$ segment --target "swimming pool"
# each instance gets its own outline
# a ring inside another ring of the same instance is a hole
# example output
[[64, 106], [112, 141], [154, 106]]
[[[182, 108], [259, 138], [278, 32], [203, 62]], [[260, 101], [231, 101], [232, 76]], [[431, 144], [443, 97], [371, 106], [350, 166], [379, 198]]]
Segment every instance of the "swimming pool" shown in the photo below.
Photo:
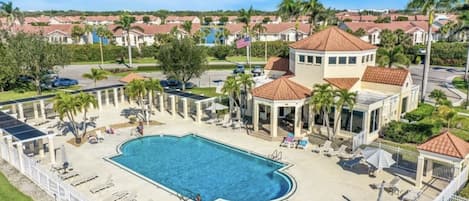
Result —
[[171, 190], [190, 198], [194, 198], [199, 193], [204, 201], [211, 201], [220, 198], [232, 201], [260, 201], [275, 200], [283, 197], [292, 192], [294, 186], [291, 178], [278, 170], [287, 165], [274, 161], [192, 134], [180, 137], [165, 135], [143, 137], [129, 141], [121, 145], [119, 149], [122, 154], [108, 158], [119, 165]]

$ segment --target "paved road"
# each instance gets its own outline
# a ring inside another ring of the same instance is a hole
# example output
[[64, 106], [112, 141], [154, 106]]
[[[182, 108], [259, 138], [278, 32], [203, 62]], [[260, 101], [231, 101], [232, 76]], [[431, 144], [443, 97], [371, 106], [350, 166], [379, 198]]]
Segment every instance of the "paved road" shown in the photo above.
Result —
[[[446, 88], [445, 83], [447, 79], [456, 76], [464, 75], [464, 69], [462, 68], [443, 67], [433, 66], [430, 71], [429, 81], [426, 94], [428, 95], [432, 90], [437, 89], [443, 90], [453, 102], [459, 100], [461, 97]], [[92, 81], [81, 77], [82, 74], [89, 72], [92, 67], [97, 67], [94, 65], [70, 65], [59, 69], [59, 75], [63, 77], [67, 77], [79, 80], [80, 85], [84, 88], [90, 88], [94, 86]], [[211, 87], [216, 86], [216, 80], [224, 80], [231, 72], [231, 70], [210, 70], [200, 77], [190, 80], [197, 85], [203, 87]], [[414, 84], [421, 85], [423, 65], [412, 65], [410, 68], [414, 83]], [[98, 82], [97, 86], [103, 86], [120, 83], [119, 82], [120, 77], [111, 76], [109, 79]], [[160, 72], [152, 72], [150, 73], [140, 73], [143, 75], [160, 79], [165, 79], [165, 76]], [[125, 66], [116, 64], [106, 64], [101, 67], [106, 69], [113, 68], [126, 68]], [[227, 64], [227, 62], [216, 62], [210, 64]], [[154, 65], [152, 64], [138, 64], [141, 65]]]

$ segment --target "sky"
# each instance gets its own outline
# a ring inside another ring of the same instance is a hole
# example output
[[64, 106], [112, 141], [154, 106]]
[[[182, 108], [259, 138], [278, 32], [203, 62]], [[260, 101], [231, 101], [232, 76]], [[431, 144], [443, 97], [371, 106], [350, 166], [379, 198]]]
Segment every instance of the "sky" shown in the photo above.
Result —
[[[94, 11], [107, 11], [118, 10], [141, 11], [149, 11], [162, 9], [169, 10], [197, 10], [201, 11], [216, 10], [237, 10], [243, 8], [247, 8], [252, 5], [254, 9], [270, 11], [276, 10], [276, 7], [281, 0], [12, 0], [14, 5], [25, 11], [32, 10], [71, 10]], [[404, 8], [408, 0], [324, 0], [320, 0], [325, 6], [340, 9], [379, 9], [390, 8], [397, 9]]]

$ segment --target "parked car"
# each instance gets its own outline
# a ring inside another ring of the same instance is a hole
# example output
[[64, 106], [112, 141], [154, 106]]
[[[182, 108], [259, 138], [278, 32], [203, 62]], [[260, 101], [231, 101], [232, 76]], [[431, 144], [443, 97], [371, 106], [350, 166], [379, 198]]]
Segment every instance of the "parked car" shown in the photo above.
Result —
[[171, 79], [166, 80], [169, 87], [174, 87], [178, 86], [179, 82], [178, 80], [170, 78]]
[[160, 80], [160, 84], [163, 88], [164, 89], [169, 89], [169, 85], [167, 80]]
[[55, 87], [66, 87], [76, 85], [78, 85], [78, 81], [74, 79], [64, 78], [58, 78], [54, 80], [53, 79], [52, 86]]
[[[185, 89], [192, 89], [197, 86], [193, 83], [191, 82], [186, 82], [185, 85]], [[176, 88], [178, 89], [182, 89], [182, 82], [179, 82]]]
[[243, 74], [245, 73], [245, 69], [244, 65], [242, 65], [238, 64], [233, 71], [233, 74]]
[[261, 66], [257, 66], [257, 64], [251, 71], [252, 75], [255, 76], [259, 76], [263, 74], [263, 68]]

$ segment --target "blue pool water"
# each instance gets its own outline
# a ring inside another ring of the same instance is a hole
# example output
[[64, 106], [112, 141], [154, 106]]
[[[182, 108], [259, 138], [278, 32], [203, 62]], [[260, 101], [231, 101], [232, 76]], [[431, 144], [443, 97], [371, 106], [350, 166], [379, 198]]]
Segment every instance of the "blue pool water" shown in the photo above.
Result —
[[218, 198], [234, 201], [265, 201], [279, 198], [290, 192], [292, 184], [290, 179], [277, 170], [286, 165], [245, 152], [195, 135], [188, 135], [183, 137], [165, 136], [153, 136], [136, 139], [123, 144], [120, 149], [123, 154], [110, 158], [115, 162], [151, 180], [190, 198], [194, 198], [199, 193], [204, 201], [212, 201]]

